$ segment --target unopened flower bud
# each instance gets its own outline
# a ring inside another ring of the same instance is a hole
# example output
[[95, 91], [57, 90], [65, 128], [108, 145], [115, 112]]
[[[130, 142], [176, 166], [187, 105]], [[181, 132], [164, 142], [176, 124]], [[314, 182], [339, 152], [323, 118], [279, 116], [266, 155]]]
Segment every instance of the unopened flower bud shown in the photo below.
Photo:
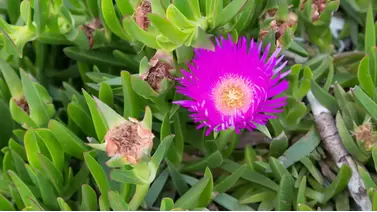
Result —
[[140, 26], [143, 30], [147, 30], [149, 26], [150, 22], [147, 16], [148, 16], [148, 14], [152, 12], [152, 8], [150, 0], [142, 0], [139, 4], [136, 10], [135, 15], [135, 21], [138, 26]]
[[124, 160], [133, 165], [137, 164], [142, 158], [149, 156], [151, 150], [153, 146], [153, 141], [154, 135], [149, 129], [145, 129], [139, 121], [130, 117], [130, 121], [126, 121], [111, 129], [107, 133], [105, 137], [106, 151], [109, 157], [118, 156], [122, 157]]
[[374, 132], [372, 124], [368, 121], [368, 122], [361, 124], [363, 125], [357, 126], [354, 130], [354, 134], [358, 142], [361, 142], [365, 149], [365, 150], [370, 151], [377, 143], [376, 133]]
[[174, 69], [174, 61], [171, 55], [167, 52], [159, 49], [151, 59], [149, 63], [150, 67], [148, 71], [142, 74], [141, 73], [141, 78], [149, 84], [155, 91], [159, 91], [160, 87], [161, 89], [161, 84], [164, 79], [172, 80], [174, 78], [173, 77], [170, 71]]

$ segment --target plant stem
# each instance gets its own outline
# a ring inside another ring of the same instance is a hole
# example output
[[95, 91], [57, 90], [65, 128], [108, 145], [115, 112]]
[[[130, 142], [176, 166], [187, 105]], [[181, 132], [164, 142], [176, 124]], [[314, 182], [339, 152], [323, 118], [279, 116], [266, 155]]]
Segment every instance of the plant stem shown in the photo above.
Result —
[[143, 184], [141, 185], [137, 185], [136, 188], [135, 194], [133, 196], [130, 202], [129, 201], [129, 206], [130, 210], [135, 211], [137, 210], [144, 200], [145, 196], [146, 196], [149, 189], [149, 185], [151, 184]]
[[348, 183], [348, 187], [351, 195], [360, 208], [364, 211], [369, 211], [372, 209], [372, 205], [367, 193], [365, 186], [358, 171], [357, 165], [356, 164], [343, 145], [336, 126], [335, 121], [329, 110], [322, 105], [315, 97], [311, 91], [306, 95], [311, 106], [317, 128], [318, 131], [322, 139], [322, 145], [326, 151], [330, 154], [334, 162], [340, 167], [344, 164], [348, 166], [352, 169], [352, 177]]

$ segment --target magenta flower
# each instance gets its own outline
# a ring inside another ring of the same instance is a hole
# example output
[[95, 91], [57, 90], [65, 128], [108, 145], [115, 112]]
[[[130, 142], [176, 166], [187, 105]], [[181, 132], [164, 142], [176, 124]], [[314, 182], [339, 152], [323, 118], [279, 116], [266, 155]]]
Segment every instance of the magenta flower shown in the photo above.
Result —
[[241, 38], [238, 44], [234, 43], [231, 38], [225, 39], [221, 36], [221, 42], [216, 38], [217, 44], [214, 51], [199, 49], [194, 50], [196, 54], [191, 64], [188, 65], [190, 71], [181, 70], [184, 76], [178, 79], [181, 85], [177, 87], [177, 92], [189, 97], [192, 100], [184, 100], [173, 102], [189, 109], [188, 110], [193, 113], [190, 115], [196, 123], [201, 123], [197, 128], [208, 127], [206, 134], [208, 135], [212, 130], [217, 131], [233, 128], [238, 133], [243, 129], [251, 130], [257, 126], [255, 124], [265, 125], [270, 118], [276, 118], [272, 113], [278, 113], [283, 111], [282, 107], [286, 105], [286, 97], [274, 97], [285, 91], [288, 87], [288, 82], [282, 79], [290, 72], [280, 73], [285, 66], [287, 62], [277, 67], [283, 58], [278, 56], [280, 49], [276, 50], [267, 61], [267, 56], [269, 51], [270, 45], [267, 46], [262, 55], [261, 54], [262, 44], [251, 41], [249, 48], [245, 37]]

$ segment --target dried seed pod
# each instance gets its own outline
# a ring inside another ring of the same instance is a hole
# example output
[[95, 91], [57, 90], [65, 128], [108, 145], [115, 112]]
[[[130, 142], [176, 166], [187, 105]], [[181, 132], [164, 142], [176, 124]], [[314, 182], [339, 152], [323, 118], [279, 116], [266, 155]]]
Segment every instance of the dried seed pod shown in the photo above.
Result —
[[102, 29], [103, 27], [101, 21], [97, 18], [95, 19], [94, 19], [92, 23], [86, 24], [81, 26], [81, 28], [85, 34], [88, 39], [89, 43], [89, 47], [92, 48], [94, 45], [94, 33], [96, 29]]
[[162, 80], [166, 79], [173, 80], [173, 76], [171, 75], [170, 71], [174, 69], [174, 61], [171, 55], [167, 52], [162, 50], [158, 50], [149, 62], [150, 66], [149, 70], [145, 73], [141, 75], [141, 78], [147, 82], [155, 91], [157, 91], [161, 88], [161, 84]]
[[357, 126], [354, 130], [354, 134], [357, 140], [357, 141], [361, 142], [366, 150], [369, 151], [377, 144], [377, 140], [376, 133], [374, 132], [372, 124], [368, 121], [367, 122], [362, 124], [363, 125]]
[[147, 30], [149, 26], [150, 22], [147, 16], [148, 16], [148, 14], [152, 12], [152, 8], [151, 3], [149, 0], [142, 0], [138, 6], [135, 13], [135, 20], [136, 24], [142, 28], [143, 30]]
[[134, 165], [138, 163], [143, 157], [148, 156], [153, 145], [153, 140], [154, 136], [151, 131], [142, 127], [141, 123], [137, 120], [131, 118], [130, 121], [126, 121], [119, 125], [108, 131], [105, 137], [106, 147], [106, 151], [109, 157], [116, 156], [120, 156], [124, 158], [128, 162]]

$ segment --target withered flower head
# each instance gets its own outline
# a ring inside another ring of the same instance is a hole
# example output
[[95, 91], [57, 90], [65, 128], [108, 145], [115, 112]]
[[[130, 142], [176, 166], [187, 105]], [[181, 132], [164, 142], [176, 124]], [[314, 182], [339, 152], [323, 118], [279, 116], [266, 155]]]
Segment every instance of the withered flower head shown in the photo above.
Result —
[[94, 37], [93, 33], [94, 33], [96, 29], [100, 29], [103, 28], [103, 27], [100, 20], [97, 18], [93, 20], [92, 23], [86, 24], [81, 26], [82, 29], [88, 39], [89, 43], [89, 47], [92, 48], [94, 44]]
[[[263, 40], [266, 36], [271, 29], [275, 32], [276, 46], [279, 47], [281, 46], [279, 40], [284, 34], [287, 29], [287, 28], [291, 28], [295, 26], [298, 22], [298, 18], [296, 14], [292, 12], [288, 12], [288, 18], [286, 21], [274, 20], [271, 21], [268, 27], [264, 28], [260, 30], [259, 39], [259, 40]], [[266, 11], [262, 19], [264, 20], [273, 17], [275, 17], [277, 10], [278, 9], [273, 9]]]
[[142, 0], [138, 6], [136, 10], [135, 17], [136, 24], [142, 28], [143, 30], [147, 30], [149, 26], [150, 22], [147, 16], [148, 14], [152, 12], [152, 7], [150, 1], [151, 0]]
[[23, 97], [22, 97], [19, 99], [14, 99], [15, 102], [17, 106], [27, 113], [29, 116], [30, 114], [30, 109], [27, 101], [24, 95]]
[[106, 151], [109, 157], [116, 156], [120, 156], [124, 158], [128, 162], [134, 165], [138, 163], [143, 157], [148, 156], [153, 145], [153, 141], [154, 135], [150, 130], [144, 128], [141, 123], [137, 119], [130, 118], [130, 121], [126, 121], [111, 129], [107, 133], [105, 137], [106, 147]]
[[141, 73], [141, 78], [145, 81], [156, 91], [158, 91], [161, 87], [162, 80], [167, 79], [172, 80], [173, 78], [170, 71], [174, 69], [174, 61], [171, 55], [170, 56], [168, 52], [162, 50], [158, 50], [154, 56], [151, 59], [149, 63], [150, 67], [148, 71], [142, 74]]
[[[312, 15], [312, 21], [317, 21], [319, 18], [321, 14], [325, 9], [326, 8], [326, 4], [327, 0], [312, 0], [312, 4], [311, 6], [313, 10]], [[304, 6], [307, 2], [307, 0], [304, 0], [301, 5], [301, 9], [304, 9]]]
[[355, 138], [356, 136], [357, 141], [362, 142], [362, 143], [367, 151], [371, 150], [377, 143], [376, 133], [374, 132], [372, 124], [369, 121], [355, 128], [354, 132]]

